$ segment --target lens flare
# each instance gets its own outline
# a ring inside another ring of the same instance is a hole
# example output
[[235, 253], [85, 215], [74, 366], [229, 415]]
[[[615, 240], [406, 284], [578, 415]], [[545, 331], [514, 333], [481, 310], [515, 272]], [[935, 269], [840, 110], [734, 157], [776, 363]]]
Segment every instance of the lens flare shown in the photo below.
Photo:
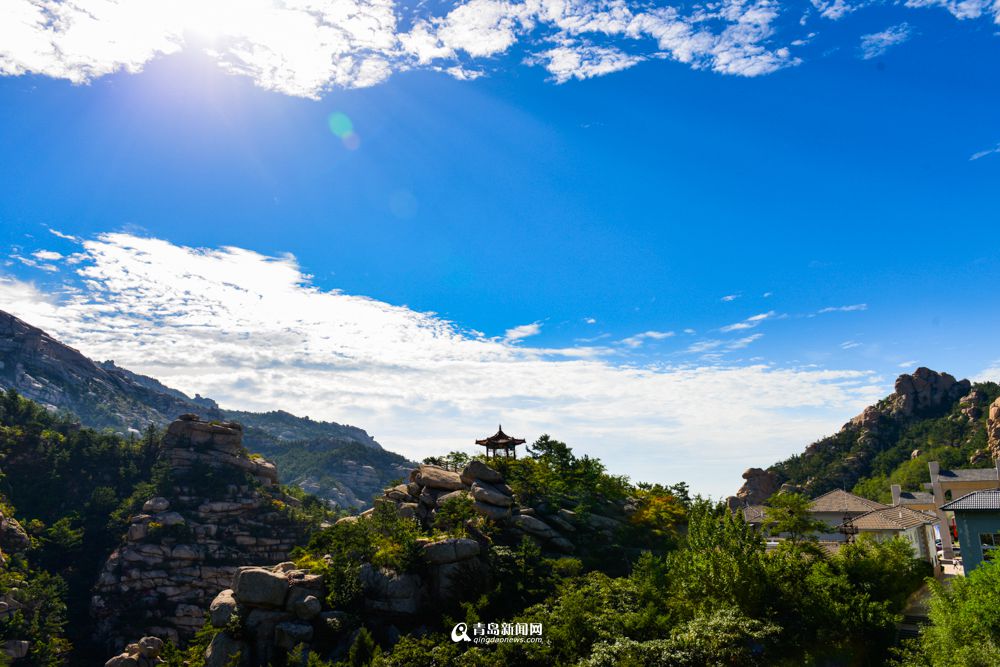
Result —
[[353, 124], [349, 116], [342, 112], [334, 112], [329, 115], [328, 120], [328, 125], [331, 132], [341, 140], [345, 148], [349, 150], [357, 150], [360, 146], [360, 137], [354, 130]]

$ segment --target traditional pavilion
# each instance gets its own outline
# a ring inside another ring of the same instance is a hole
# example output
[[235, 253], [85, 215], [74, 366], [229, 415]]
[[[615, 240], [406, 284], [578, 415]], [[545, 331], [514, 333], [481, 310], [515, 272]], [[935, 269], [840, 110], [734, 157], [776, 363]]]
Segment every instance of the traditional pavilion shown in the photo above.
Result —
[[496, 458], [498, 455], [498, 451], [502, 451], [505, 457], [516, 459], [516, 446], [526, 443], [525, 439], [514, 438], [505, 434], [502, 430], [502, 426], [498, 426], [498, 432], [494, 435], [484, 439], [476, 440], [476, 444], [486, 447], [486, 453], [488, 457]]

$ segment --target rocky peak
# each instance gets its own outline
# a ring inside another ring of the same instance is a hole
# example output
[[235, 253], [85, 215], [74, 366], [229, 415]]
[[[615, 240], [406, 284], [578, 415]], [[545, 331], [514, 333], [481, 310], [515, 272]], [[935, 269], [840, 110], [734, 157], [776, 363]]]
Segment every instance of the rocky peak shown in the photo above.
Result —
[[201, 421], [195, 414], [184, 414], [168, 426], [160, 456], [169, 466], [168, 486], [159, 495], [146, 500], [140, 512], [133, 516], [123, 543], [109, 557], [95, 589], [91, 607], [101, 635], [114, 647], [125, 645], [124, 620], [150, 634], [175, 640], [189, 639], [204, 623], [204, 609], [221, 590], [227, 588], [239, 566], [269, 565], [287, 560], [289, 550], [304, 538], [306, 527], [291, 518], [286, 509], [299, 503], [276, 488], [277, 472], [273, 463], [249, 455], [242, 445], [242, 427], [237, 423]]
[[904, 417], [909, 417], [943, 405], [949, 405], [970, 392], [971, 384], [967, 378], [959, 381], [949, 374], [937, 372], [921, 366], [912, 374], [901, 374], [895, 382], [894, 392], [889, 398], [892, 414]]

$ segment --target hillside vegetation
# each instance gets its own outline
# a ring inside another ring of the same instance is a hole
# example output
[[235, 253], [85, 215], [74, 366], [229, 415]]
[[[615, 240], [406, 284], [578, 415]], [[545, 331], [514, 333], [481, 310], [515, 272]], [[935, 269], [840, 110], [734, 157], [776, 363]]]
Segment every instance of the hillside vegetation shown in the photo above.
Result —
[[[897, 484], [907, 491], [923, 490], [921, 485], [929, 480], [927, 465], [928, 461], [939, 461], [942, 468], [965, 467], [992, 467], [993, 457], [987, 435], [988, 406], [1000, 397], [1000, 386], [993, 382], [971, 383], [967, 381], [957, 382], [950, 376], [920, 368], [914, 376], [904, 375], [897, 381], [897, 391], [870, 407], [835, 434], [813, 442], [804, 451], [755, 474], [737, 495], [753, 504], [762, 502], [783, 484], [814, 497], [838, 488], [852, 489], [857, 494], [882, 502], [889, 501], [891, 484]], [[915, 377], [925, 383], [917, 390], [911, 389]]]

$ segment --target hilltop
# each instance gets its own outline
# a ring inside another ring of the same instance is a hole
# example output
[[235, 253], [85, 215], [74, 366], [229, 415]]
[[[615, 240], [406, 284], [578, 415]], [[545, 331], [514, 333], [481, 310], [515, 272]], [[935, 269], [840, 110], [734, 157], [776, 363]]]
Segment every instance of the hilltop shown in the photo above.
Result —
[[837, 488], [853, 489], [854, 493], [887, 503], [891, 484], [900, 484], [904, 491], [922, 490], [920, 484], [927, 481], [927, 462], [937, 460], [945, 467], [991, 467], [995, 457], [1000, 456], [1000, 420], [989, 415], [997, 410], [1000, 388], [995, 382], [973, 383], [966, 379], [958, 380], [950, 374], [920, 367], [911, 374], [902, 374], [896, 380], [893, 393], [866, 408], [838, 431], [807, 446], [803, 452], [764, 469], [752, 467], [743, 474], [745, 482], [729, 504], [760, 504], [779, 490], [797, 490], [813, 497]]
[[362, 428], [301, 417], [279, 410], [261, 413], [224, 409], [211, 399], [196, 394], [193, 398], [154, 379], [118, 366], [114, 361], [95, 362], [38, 328], [0, 310], [0, 389], [12, 389], [52, 411], [66, 412], [86, 427], [112, 430], [123, 435], [137, 437], [151, 424], [162, 429], [180, 414], [192, 413], [209, 420], [236, 421], [245, 426], [244, 445], [275, 460], [287, 476], [287, 480], [343, 507], [366, 507], [386, 484], [405, 475], [413, 464], [400, 455], [387, 451]]

